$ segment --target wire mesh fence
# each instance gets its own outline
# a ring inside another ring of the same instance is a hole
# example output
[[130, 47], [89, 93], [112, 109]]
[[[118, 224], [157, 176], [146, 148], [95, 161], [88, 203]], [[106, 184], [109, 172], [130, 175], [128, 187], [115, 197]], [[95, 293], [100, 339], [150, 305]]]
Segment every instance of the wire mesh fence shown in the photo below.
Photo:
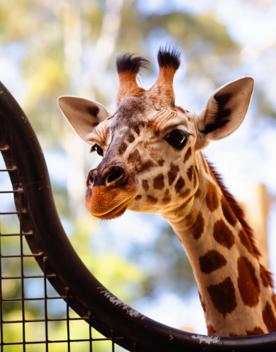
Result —
[[[123, 351], [123, 348], [115, 344], [116, 338], [112, 336], [112, 330], [109, 338], [102, 335], [88, 324], [91, 317], [87, 316], [78, 316], [70, 307], [70, 291], [65, 289], [65, 294], [60, 296], [47, 279], [54, 279], [56, 274], [48, 270], [47, 256], [41, 251], [35, 252], [31, 251], [26, 240], [26, 236], [33, 236], [32, 231], [23, 232], [18, 216], [20, 212], [24, 213], [25, 209], [17, 211], [14, 202], [14, 194], [24, 192], [20, 186], [13, 190], [8, 173], [13, 171], [6, 168], [3, 158], [0, 156], [0, 255], [1, 259], [0, 266], [0, 299], [1, 303], [0, 316], [0, 332], [1, 352], [18, 351], [16, 352], [27, 351], [55, 352], [62, 351], [100, 351]], [[37, 262], [38, 257], [44, 262], [42, 271]]]

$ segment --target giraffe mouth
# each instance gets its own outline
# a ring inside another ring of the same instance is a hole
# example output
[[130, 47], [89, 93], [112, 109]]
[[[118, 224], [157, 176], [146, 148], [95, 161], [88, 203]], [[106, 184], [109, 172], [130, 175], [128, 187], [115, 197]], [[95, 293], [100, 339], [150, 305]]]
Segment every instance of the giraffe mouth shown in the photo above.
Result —
[[106, 212], [102, 213], [97, 213], [93, 212], [92, 215], [98, 218], [106, 220], [111, 219], [113, 219], [122, 215], [126, 210], [130, 202], [133, 198], [134, 197], [130, 197], [130, 198], [126, 200], [120, 204], [114, 207], [110, 210]]

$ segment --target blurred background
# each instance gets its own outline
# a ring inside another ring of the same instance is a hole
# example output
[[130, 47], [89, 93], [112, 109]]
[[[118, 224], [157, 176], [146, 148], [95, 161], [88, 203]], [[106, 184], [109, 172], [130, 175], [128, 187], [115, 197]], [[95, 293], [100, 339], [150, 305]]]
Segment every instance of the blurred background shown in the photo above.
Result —
[[[140, 77], [141, 86], [149, 88], [157, 76], [157, 65], [156, 54], [161, 45], [176, 45], [182, 52], [182, 64], [176, 75], [175, 81], [176, 103], [196, 113], [202, 110], [213, 91], [226, 82], [248, 75], [255, 79], [255, 91], [246, 120], [236, 133], [223, 141], [215, 142], [204, 151], [222, 174], [226, 184], [248, 211], [248, 216], [254, 224], [271, 271], [276, 273], [276, 209], [275, 205], [276, 179], [276, 2], [271, 0], [231, 0], [227, 1], [209, 0], [149, 0], [145, 1], [123, 0], [81, 0], [75, 1], [33, 0], [9, 1], [0, 1], [0, 79], [17, 99], [27, 114], [43, 148], [50, 174], [56, 205], [66, 231], [78, 254], [97, 278], [121, 299], [152, 318], [178, 328], [190, 328], [194, 331], [206, 333], [204, 321], [193, 276], [184, 251], [169, 226], [160, 216], [127, 212], [120, 218], [110, 221], [98, 221], [91, 217], [84, 207], [84, 198], [86, 174], [96, 161], [96, 155], [88, 153], [90, 148], [77, 138], [59, 112], [56, 101], [57, 97], [64, 94], [70, 94], [98, 100], [113, 111], [118, 83], [115, 66], [116, 56], [123, 52], [133, 52], [150, 59], [152, 63], [150, 70], [143, 72]], [[3, 290], [17, 291], [18, 287], [14, 283]], [[30, 314], [39, 314], [39, 307], [34, 306]], [[16, 307], [8, 313], [16, 315]], [[34, 283], [30, 290], [37, 289]], [[54, 306], [57, 315], [59, 308]]]

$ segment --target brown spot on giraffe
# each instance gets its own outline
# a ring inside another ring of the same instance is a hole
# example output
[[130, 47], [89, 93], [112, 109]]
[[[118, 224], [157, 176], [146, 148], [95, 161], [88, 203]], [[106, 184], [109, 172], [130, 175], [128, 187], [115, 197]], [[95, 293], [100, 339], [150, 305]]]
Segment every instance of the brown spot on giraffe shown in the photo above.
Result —
[[172, 163], [171, 163], [169, 172], [168, 173], [168, 179], [169, 185], [173, 185], [172, 184], [177, 176], [177, 175], [179, 171], [179, 166], [175, 165]]
[[256, 248], [252, 238], [253, 237], [249, 235], [248, 232], [247, 233], [243, 227], [239, 232], [239, 238], [242, 244], [248, 251], [250, 253], [255, 257], [258, 258], [259, 256], [259, 252], [256, 252], [255, 248]]
[[250, 330], [246, 330], [246, 335], [249, 336], [263, 335], [265, 333], [262, 328], [261, 328], [257, 326], [254, 329]]
[[184, 163], [188, 161], [187, 160], [191, 157], [192, 152], [191, 147], [189, 147], [184, 157]]
[[245, 305], [252, 307], [257, 305], [259, 301], [260, 289], [259, 283], [255, 273], [255, 269], [247, 257], [242, 256], [237, 260], [238, 278], [238, 285], [241, 297]]
[[159, 159], [158, 161], [158, 165], [161, 166], [163, 166], [165, 161], [164, 159]]
[[147, 199], [151, 204], [156, 204], [158, 200], [158, 199], [150, 195], [149, 196], [148, 194]]
[[212, 324], [207, 324], [207, 329], [209, 337], [210, 336], [212, 336], [216, 334], [216, 331]]
[[139, 151], [137, 149], [135, 150], [129, 154], [129, 155], [127, 159], [128, 163], [134, 164], [138, 163], [136, 164], [140, 164], [142, 163]]
[[132, 135], [134, 134], [129, 134], [127, 138], [127, 140], [130, 144], [131, 143], [135, 140], [135, 137]]
[[217, 251], [215, 250], [209, 250], [207, 253], [199, 258], [199, 262], [201, 271], [208, 274], [226, 265], [227, 262], [224, 256]]
[[148, 180], [142, 180], [142, 186], [146, 192], [147, 190], [148, 192], [149, 186]]
[[151, 160], [147, 160], [142, 163], [137, 165], [136, 166], [136, 170], [138, 173], [142, 173], [148, 171], [153, 167], [155, 166], [154, 162]]
[[154, 188], [159, 190], [163, 188], [164, 188], [164, 178], [163, 174], [160, 174], [156, 176], [153, 180], [153, 186]]
[[201, 236], [203, 232], [204, 228], [204, 220], [201, 212], [194, 212], [188, 216], [186, 220], [187, 222], [194, 239], [199, 239]]
[[273, 287], [273, 282], [272, 275], [261, 263], [260, 265], [260, 275], [262, 282], [265, 287]]
[[137, 195], [135, 198], [136, 201], [140, 200], [142, 197], [142, 195]]
[[123, 142], [118, 149], [118, 153], [121, 155], [125, 152], [128, 146], [125, 142]]
[[184, 186], [185, 184], [184, 179], [180, 176], [177, 181], [175, 185], [175, 189], [178, 194]]
[[213, 235], [216, 241], [222, 245], [223, 246], [229, 249], [232, 247], [235, 241], [234, 236], [232, 232], [223, 220], [219, 220], [214, 224], [214, 228]]
[[230, 206], [226, 200], [224, 196], [223, 196], [221, 200], [222, 210], [225, 218], [228, 222], [229, 223], [234, 226], [237, 222], [237, 219], [233, 211]]
[[208, 286], [207, 289], [211, 299], [215, 307], [224, 317], [232, 312], [233, 312], [237, 305], [234, 285], [230, 277], [227, 277], [226, 279], [218, 284]]
[[136, 134], [139, 135], [140, 133], [140, 129], [138, 125], [135, 125], [133, 128]]
[[263, 310], [262, 314], [263, 320], [269, 332], [273, 332], [276, 331], [276, 321], [275, 316], [273, 312], [272, 308], [269, 302], [267, 302]]
[[192, 165], [188, 168], [187, 173], [188, 178], [191, 182], [194, 173], [193, 169], [194, 169], [193, 165]]
[[171, 198], [170, 193], [168, 189], [167, 188], [162, 199], [163, 204], [164, 203], [167, 203], [171, 201]]
[[214, 184], [210, 182], [208, 182], [206, 186], [207, 191], [206, 196], [206, 203], [209, 210], [212, 211], [216, 210], [219, 204], [218, 199], [217, 190]]

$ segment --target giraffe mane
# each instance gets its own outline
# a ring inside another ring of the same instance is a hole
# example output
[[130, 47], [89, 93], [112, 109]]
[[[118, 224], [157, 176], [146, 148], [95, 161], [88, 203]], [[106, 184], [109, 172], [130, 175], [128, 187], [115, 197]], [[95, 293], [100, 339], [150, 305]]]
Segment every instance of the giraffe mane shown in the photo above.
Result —
[[[224, 196], [231, 208], [233, 212], [242, 226], [250, 241], [253, 251], [254, 255], [258, 258], [262, 255], [261, 254], [255, 243], [254, 232], [253, 230], [248, 223], [245, 218], [245, 215], [243, 210], [234, 197], [228, 190], [226, 186], [225, 186], [221, 176], [216, 170], [212, 163], [210, 161], [206, 160], [212, 175], [221, 189]], [[271, 280], [272, 282], [272, 277]]]
[[[243, 210], [234, 197], [228, 190], [223, 181], [221, 175], [217, 171], [211, 162], [206, 159], [208, 165], [212, 175], [216, 181], [222, 191], [223, 195], [230, 206], [233, 212], [242, 226], [244, 230], [251, 245], [252, 251], [256, 258], [260, 258], [261, 254], [256, 244], [253, 230], [246, 220], [245, 215]], [[271, 288], [274, 288], [274, 285], [272, 273], [260, 264], [262, 270], [266, 280], [268, 284]]]
[[[210, 161], [206, 160], [212, 175], [216, 181], [222, 191], [223, 195], [230, 206], [233, 212], [242, 226], [244, 230], [251, 245], [252, 250], [256, 258], [260, 258], [261, 254], [255, 242], [254, 231], [245, 219], [245, 215], [243, 210], [234, 197], [228, 190], [224, 184], [221, 176], [216, 170], [212, 163]], [[270, 287], [274, 288], [274, 284], [273, 280], [272, 273], [260, 264], [262, 268], [263, 274], [265, 277], [264, 279], [266, 280]]]

